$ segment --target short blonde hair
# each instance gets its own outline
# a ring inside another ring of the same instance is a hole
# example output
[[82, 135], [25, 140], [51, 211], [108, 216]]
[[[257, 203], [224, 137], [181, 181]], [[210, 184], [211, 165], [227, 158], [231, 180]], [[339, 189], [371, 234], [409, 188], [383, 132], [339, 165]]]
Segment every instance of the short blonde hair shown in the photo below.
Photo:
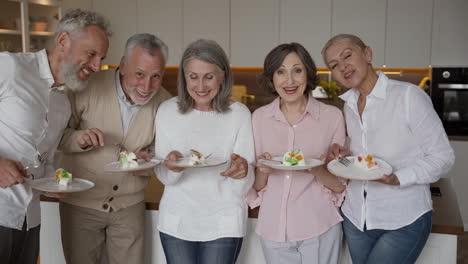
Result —
[[363, 42], [361, 38], [357, 37], [356, 35], [348, 34], [339, 34], [334, 36], [330, 39], [327, 42], [324, 46], [321, 52], [322, 56], [323, 59], [326, 65], [327, 65], [325, 56], [326, 54], [327, 49], [334, 44], [338, 42], [349, 42], [357, 47], [363, 52], [365, 51], [368, 46]]

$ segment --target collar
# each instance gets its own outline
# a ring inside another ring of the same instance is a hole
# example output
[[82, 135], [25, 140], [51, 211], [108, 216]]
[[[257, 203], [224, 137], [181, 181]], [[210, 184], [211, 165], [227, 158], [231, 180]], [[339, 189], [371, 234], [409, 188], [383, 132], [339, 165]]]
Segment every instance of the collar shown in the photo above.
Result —
[[[385, 100], [386, 96], [386, 90], [388, 82], [388, 78], [383, 72], [379, 71], [377, 71], [378, 76], [379, 76], [377, 81], [374, 87], [371, 92], [368, 96], [371, 97], [379, 98]], [[345, 93], [343, 95], [339, 96], [343, 101], [351, 103], [357, 103], [358, 98], [360, 94], [359, 90], [354, 88], [352, 89], [351, 89]]]
[[[318, 120], [319, 118], [319, 104], [317, 100], [310, 95], [309, 94], [307, 105], [306, 105], [304, 113], [303, 112], [302, 117], [307, 114], [311, 115], [314, 119]], [[278, 120], [285, 120], [284, 114], [283, 113], [280, 108], [280, 97], [278, 97], [272, 102], [270, 111], [268, 111], [267, 117], [273, 117]]]
[[114, 77], [115, 79], [115, 84], [119, 100], [125, 104], [129, 107], [140, 107], [140, 105], [135, 104], [131, 104], [127, 98], [126, 98], [125, 94], [121, 85], [120, 78], [120, 72], [118, 67], [115, 71]]
[[50, 67], [49, 61], [47, 56], [47, 52], [44, 48], [36, 53], [36, 57], [38, 62], [38, 67], [40, 79], [47, 80], [51, 87], [55, 81], [52, 74]]

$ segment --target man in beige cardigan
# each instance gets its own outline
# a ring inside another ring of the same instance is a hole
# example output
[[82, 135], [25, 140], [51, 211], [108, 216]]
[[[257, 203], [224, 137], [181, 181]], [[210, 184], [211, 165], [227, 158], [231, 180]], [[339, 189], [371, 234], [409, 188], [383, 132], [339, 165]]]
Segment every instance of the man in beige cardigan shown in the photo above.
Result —
[[152, 146], [155, 134], [154, 127], [155, 114], [160, 103], [171, 97], [161, 84], [168, 52], [167, 45], [151, 34], [137, 34], [129, 38], [119, 68], [115, 71], [108, 70], [97, 74], [85, 91], [71, 94], [72, 116], [59, 147], [64, 153], [62, 165], [76, 177], [90, 180], [95, 183], [95, 187], [88, 191], [71, 194], [60, 201], [60, 208], [62, 243], [67, 264], [82, 263], [100, 263], [102, 249], [106, 249], [109, 263], [143, 263], [145, 214], [144, 189], [149, 179], [144, 172], [134, 173], [123, 172], [115, 173], [104, 171], [104, 165], [117, 159], [120, 145], [132, 152], [142, 153]]

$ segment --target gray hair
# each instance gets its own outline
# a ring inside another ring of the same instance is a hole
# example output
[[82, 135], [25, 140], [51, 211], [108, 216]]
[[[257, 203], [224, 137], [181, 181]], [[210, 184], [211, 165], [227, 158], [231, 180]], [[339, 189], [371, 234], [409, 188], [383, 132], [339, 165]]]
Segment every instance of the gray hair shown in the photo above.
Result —
[[62, 18], [59, 22], [56, 28], [55, 33], [55, 39], [60, 32], [66, 32], [70, 33], [78, 31], [83, 31], [87, 26], [96, 25], [105, 33], [107, 37], [111, 37], [112, 35], [108, 21], [101, 15], [95, 12], [86, 10], [76, 9], [72, 9], [67, 12]]
[[154, 35], [147, 33], [139, 33], [132, 36], [127, 40], [124, 53], [124, 57], [127, 58], [135, 47], [139, 47], [143, 48], [146, 52], [152, 56], [154, 56], [157, 50], [161, 50], [163, 55], [165, 64], [167, 63], [168, 57], [168, 46], [160, 39]]
[[323, 59], [327, 65], [325, 57], [327, 49], [334, 44], [338, 42], [349, 42], [357, 47], [362, 51], [364, 52], [368, 46], [358, 37], [354, 35], [350, 34], [338, 34], [333, 37], [327, 41], [321, 52]]
[[185, 68], [188, 62], [192, 59], [197, 59], [217, 66], [224, 75], [223, 81], [219, 90], [219, 91], [212, 101], [212, 108], [218, 112], [226, 112], [230, 110], [229, 105], [229, 100], [233, 84], [233, 76], [226, 53], [224, 51], [220, 45], [213, 40], [199, 39], [189, 44], [183, 53], [178, 73], [178, 80], [177, 84], [178, 94], [178, 105], [180, 113], [185, 113], [192, 109], [195, 102], [188, 92], [186, 87], [187, 83], [185, 77]]

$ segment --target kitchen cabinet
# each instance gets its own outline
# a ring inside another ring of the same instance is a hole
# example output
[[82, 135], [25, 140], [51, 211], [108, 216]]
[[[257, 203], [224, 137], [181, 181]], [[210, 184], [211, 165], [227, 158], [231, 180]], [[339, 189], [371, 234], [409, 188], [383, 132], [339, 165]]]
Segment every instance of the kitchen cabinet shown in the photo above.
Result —
[[468, 18], [467, 14], [468, 10], [468, 1], [464, 0], [434, 0], [434, 17], [432, 31], [432, 51], [431, 62], [432, 66], [453, 66], [468, 67], [468, 31], [467, 27], [468, 23]]
[[333, 0], [331, 28], [332, 36], [342, 33], [354, 34], [362, 38], [363, 41], [373, 49], [373, 67], [381, 67], [384, 65], [385, 33], [386, 1], [366, 0], [357, 0], [353, 1], [343, 0]]
[[169, 48], [169, 58], [166, 65], [171, 66], [178, 66], [181, 58], [184, 46], [183, 43], [183, 23], [182, 12], [183, 0], [137, 0], [137, 32], [147, 32], [155, 35], [165, 42]]
[[0, 0], [0, 51], [20, 52], [37, 51], [46, 47], [48, 42], [54, 35], [55, 28], [61, 15], [61, 3], [57, 0]]
[[237, 0], [231, 2], [231, 7], [230, 11], [231, 21], [230, 27], [231, 33], [230, 40], [231, 44], [230, 58], [232, 66], [263, 67], [263, 61], [269, 51], [279, 43], [279, 31], [278, 0], [258, 0], [254, 1], [246, 0]]
[[113, 34], [113, 35], [110, 39], [110, 43], [106, 59], [105, 59], [104, 63], [114, 65], [119, 64], [124, 50], [125, 44], [128, 38], [129, 37], [137, 32], [137, 9], [136, 2], [125, 0], [101, 0], [97, 1], [93, 1], [93, 9], [103, 15], [109, 20]]
[[298, 42], [308, 50], [318, 67], [325, 67], [321, 54], [321, 50], [327, 41], [331, 36], [331, 21], [330, 17], [332, 5], [332, 1], [330, 0], [325, 1], [319, 0], [300, 0], [294, 1], [280, 0], [280, 43]]
[[229, 3], [232, 1], [226, 0], [197, 0], [199, 1], [184, 0], [182, 8], [183, 16], [183, 40], [184, 48], [193, 41], [201, 38], [214, 40], [220, 45], [229, 56], [230, 45], [229, 38], [230, 40], [229, 27]]
[[432, 1], [422, 0], [415, 0], [411, 1], [403, 0], [392, 0], [387, 2], [385, 49], [385, 58], [384, 63], [387, 67], [394, 68], [400, 67], [409, 68], [413, 67], [420, 68], [426, 68], [431, 64], [430, 60], [431, 52], [431, 37], [432, 15], [433, 6]]

